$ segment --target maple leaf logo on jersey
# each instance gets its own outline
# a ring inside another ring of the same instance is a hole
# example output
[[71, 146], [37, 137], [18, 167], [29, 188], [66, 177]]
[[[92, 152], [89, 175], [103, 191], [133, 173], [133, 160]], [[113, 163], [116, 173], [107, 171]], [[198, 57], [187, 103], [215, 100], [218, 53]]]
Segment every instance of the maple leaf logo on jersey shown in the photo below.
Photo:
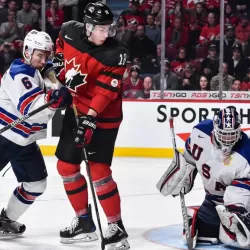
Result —
[[69, 61], [66, 60], [65, 63], [65, 67], [67, 70], [65, 76], [66, 80], [66, 84], [68, 87], [70, 89], [75, 92], [76, 92], [79, 87], [84, 85], [87, 83], [86, 80], [87, 74], [83, 74], [80, 69], [81, 64], [76, 64], [75, 62], [75, 58], [74, 58]]

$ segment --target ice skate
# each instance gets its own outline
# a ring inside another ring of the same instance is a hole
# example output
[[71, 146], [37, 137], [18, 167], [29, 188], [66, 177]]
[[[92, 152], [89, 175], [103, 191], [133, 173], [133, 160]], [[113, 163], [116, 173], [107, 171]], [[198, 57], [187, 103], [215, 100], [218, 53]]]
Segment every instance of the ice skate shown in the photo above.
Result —
[[106, 235], [104, 239], [105, 246], [105, 250], [125, 250], [130, 249], [130, 246], [127, 240], [128, 236], [127, 232], [126, 232], [122, 222], [121, 220], [115, 223], [110, 223]]
[[11, 220], [7, 217], [6, 212], [3, 208], [0, 217], [0, 237], [17, 236], [19, 236], [23, 234], [26, 229], [26, 227], [25, 225], [18, 222], [14, 221]]
[[60, 231], [61, 243], [66, 244], [71, 244], [77, 242], [88, 242], [98, 240], [98, 236], [96, 233], [96, 227], [93, 221], [91, 213], [91, 209], [89, 207], [89, 214], [84, 216], [81, 216], [74, 218], [70, 227], [66, 227], [66, 228]]

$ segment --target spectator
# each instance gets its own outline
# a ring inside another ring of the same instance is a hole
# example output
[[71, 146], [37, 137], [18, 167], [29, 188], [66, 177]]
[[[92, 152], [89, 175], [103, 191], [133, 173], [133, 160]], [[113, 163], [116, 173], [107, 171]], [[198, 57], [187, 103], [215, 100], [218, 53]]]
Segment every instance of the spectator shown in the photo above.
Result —
[[7, 4], [6, 5], [7, 1], [5, 0], [0, 0], [0, 25], [4, 22], [8, 21], [7, 20], [8, 13]]
[[0, 27], [0, 37], [5, 41], [10, 43], [16, 39], [23, 39], [24, 37], [24, 26], [23, 24], [16, 21], [16, 15], [14, 11], [9, 11], [8, 20], [8, 22], [2, 23]]
[[[224, 62], [223, 65], [223, 79], [222, 90], [226, 91], [230, 91], [231, 90], [234, 79], [233, 76], [228, 75], [228, 67], [227, 63]], [[214, 91], [218, 91], [220, 88], [220, 76], [219, 74], [215, 76], [214, 76], [211, 81], [211, 90]]]
[[188, 28], [189, 28], [190, 22], [190, 17], [188, 12], [183, 8], [182, 1], [180, 1], [176, 2], [172, 15], [171, 13], [169, 16], [171, 26], [174, 22], [174, 21], [177, 17], [181, 19], [182, 26]]
[[192, 84], [188, 78], [183, 78], [182, 83], [182, 84], [181, 90], [189, 91], [190, 90], [196, 90], [197, 89], [195, 85]]
[[0, 72], [3, 75], [4, 72], [8, 69], [15, 58], [15, 54], [16, 52], [14, 47], [12, 43], [5, 42], [5, 43], [1, 45], [0, 50], [0, 61], [3, 66], [3, 72]]
[[212, 76], [214, 76], [218, 74], [219, 66], [219, 59], [217, 53], [217, 46], [215, 44], [211, 44], [209, 47], [209, 55], [202, 61], [201, 66], [201, 70], [202, 74], [209, 75], [211, 73]]
[[63, 9], [64, 15], [64, 17], [65, 21], [76, 20], [78, 20], [78, 4], [79, 0], [59, 0], [59, 8], [62, 9]]
[[231, 26], [235, 27], [238, 23], [239, 22], [238, 17], [234, 14], [231, 4], [226, 4], [225, 7], [225, 26], [231, 25]]
[[174, 21], [174, 25], [170, 27], [166, 30], [166, 47], [178, 49], [181, 47], [185, 47], [188, 43], [189, 37], [189, 35], [186, 29], [182, 27], [181, 19], [180, 18], [176, 18]]
[[236, 8], [236, 15], [240, 18], [244, 16], [249, 16], [250, 13], [248, 12], [250, 11], [249, 8], [250, 10], [249, 0], [237, 0], [236, 3], [237, 3]]
[[241, 43], [235, 37], [234, 31], [234, 27], [232, 25], [228, 25], [226, 28], [226, 32], [224, 40], [224, 57], [226, 60], [232, 57], [232, 49], [235, 45]]
[[148, 13], [146, 23], [147, 21], [146, 30], [146, 36], [156, 45], [160, 43], [161, 41], [161, 31], [159, 27], [155, 25], [155, 19], [153, 15]]
[[[195, 70], [195, 69], [191, 63], [186, 63], [184, 68], [183, 69], [183, 73], [181, 79], [182, 77], [182, 90], [184, 90], [185, 89], [189, 90], [194, 89], [198, 89], [199, 76]], [[184, 81], [185, 79], [189, 81]], [[183, 86], [185, 86], [185, 88], [183, 89]]]
[[143, 13], [142, 14], [139, 10], [139, 0], [130, 0], [129, 10], [124, 10], [121, 14], [121, 15], [124, 19], [126, 23], [126, 26], [131, 27], [131, 26], [135, 28], [136, 26], [140, 24], [143, 25], [145, 24], [145, 19]]
[[190, 36], [189, 43], [191, 46], [195, 45], [199, 43], [199, 37], [202, 29], [205, 24], [206, 24], [207, 20], [207, 13], [205, 9], [204, 8], [202, 3], [198, 2], [193, 10], [190, 11]]
[[154, 2], [154, 5], [153, 3], [151, 14], [153, 14], [155, 18], [158, 16], [161, 10], [161, 4], [159, 0], [158, 2]]
[[141, 91], [137, 92], [136, 97], [138, 99], [149, 99], [150, 97], [150, 91], [152, 88], [152, 78], [150, 77], [145, 77], [143, 83], [143, 87], [145, 88]]
[[199, 86], [201, 91], [206, 91], [210, 90], [209, 83], [209, 82], [206, 76], [202, 75], [201, 77], [200, 75]]
[[41, 0], [32, 0], [32, 9], [37, 11], [39, 18], [41, 17]]
[[244, 79], [241, 85], [241, 90], [244, 91], [250, 91], [250, 68], [248, 68], [246, 74], [247, 75]]
[[[164, 61], [165, 66], [165, 70], [164, 72], [165, 76], [163, 89], [166, 90], [179, 90], [181, 86], [180, 87], [180, 82], [176, 74], [170, 71], [170, 63], [166, 58]], [[161, 88], [161, 74], [159, 73], [155, 75], [153, 79], [153, 86], [154, 90], [160, 90]]]
[[142, 0], [144, 1], [140, 1], [139, 11], [144, 13], [144, 15], [148, 15], [151, 11], [153, 4], [155, 1], [156, 0]]
[[185, 65], [189, 60], [186, 54], [186, 49], [183, 47], [182, 47], [178, 50], [178, 54], [175, 60], [171, 62], [171, 70], [177, 74], [178, 76], [181, 72], [182, 74], [183, 69]]
[[208, 16], [208, 24], [202, 28], [202, 29], [199, 40], [200, 44], [200, 45], [207, 46], [216, 40], [217, 37], [218, 39], [220, 32], [220, 28], [219, 24], [216, 23], [216, 18], [215, 14], [211, 12]]
[[237, 79], [236, 78], [233, 82], [231, 89], [231, 91], [240, 91], [241, 85], [241, 81]]
[[250, 26], [248, 18], [249, 17], [243, 16], [241, 19], [240, 23], [236, 26], [235, 33], [236, 37], [242, 44], [243, 45], [247, 42], [250, 36]]
[[220, 1], [218, 0], [205, 0], [205, 7], [211, 12], [218, 12], [218, 11], [220, 7]]
[[139, 78], [140, 70], [139, 66], [135, 65], [133, 65], [130, 69], [130, 77], [124, 80], [124, 85], [123, 94], [125, 98], [132, 98], [132, 99], [136, 98], [136, 95], [138, 91], [142, 91], [144, 89], [143, 84], [143, 82], [141, 78]]
[[158, 26], [162, 25], [161, 24], [161, 3], [159, 2], [155, 2], [153, 5], [151, 13], [154, 16], [155, 20], [155, 24]]
[[50, 8], [48, 10], [47, 8], [46, 14], [47, 22], [51, 25], [53, 33], [51, 34], [50, 34], [52, 39], [54, 42], [55, 43], [61, 28], [61, 26], [64, 21], [64, 14], [62, 10], [60, 9], [58, 9], [58, 1], [56, 0], [51, 0], [50, 4]]
[[243, 58], [242, 53], [242, 47], [240, 44], [236, 44], [236, 45], [232, 47], [233, 51], [233, 57], [228, 60], [228, 70], [229, 74], [233, 76], [233, 77], [242, 81], [245, 76], [245, 74], [247, 70], [249, 62]]
[[135, 35], [131, 42], [130, 46], [130, 50], [132, 57], [133, 58], [137, 58], [141, 59], [147, 56], [148, 55], [156, 56], [156, 46], [145, 34], [145, 29], [144, 25], [138, 25], [136, 31]]
[[38, 15], [37, 11], [32, 9], [31, 6], [30, 0], [23, 0], [23, 8], [17, 12], [17, 20], [19, 23], [23, 23], [25, 25], [29, 25], [34, 26], [38, 21]]
[[[12, 0], [10, 0], [8, 3], [8, 8], [5, 8], [5, 7], [0, 10], [0, 25], [5, 22], [8, 22], [9, 11], [14, 11], [15, 13], [17, 9], [17, 5], [16, 1]], [[1, 5], [4, 6], [4, 3]]]

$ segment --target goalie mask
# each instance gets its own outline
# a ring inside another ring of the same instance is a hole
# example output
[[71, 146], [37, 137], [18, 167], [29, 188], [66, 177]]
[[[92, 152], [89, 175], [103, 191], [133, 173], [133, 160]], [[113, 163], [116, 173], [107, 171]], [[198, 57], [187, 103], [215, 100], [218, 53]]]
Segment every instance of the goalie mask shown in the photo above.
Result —
[[223, 109], [216, 115], [215, 116], [213, 120], [214, 128], [214, 135], [217, 142], [221, 148], [223, 152], [224, 155], [228, 155], [231, 153], [233, 146], [237, 143], [240, 138], [241, 134], [241, 121], [240, 116], [234, 107], [228, 107], [224, 109]]

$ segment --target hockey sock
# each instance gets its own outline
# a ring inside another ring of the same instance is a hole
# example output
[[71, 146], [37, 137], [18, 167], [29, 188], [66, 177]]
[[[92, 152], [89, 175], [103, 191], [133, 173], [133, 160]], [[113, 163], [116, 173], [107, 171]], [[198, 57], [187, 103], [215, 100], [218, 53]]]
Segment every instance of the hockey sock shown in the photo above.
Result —
[[62, 176], [64, 187], [69, 200], [77, 216], [81, 216], [87, 214], [88, 212], [88, 195], [87, 184], [86, 180], [84, 176], [80, 174], [80, 165], [64, 162], [59, 160], [57, 165], [59, 174]]
[[17, 221], [20, 216], [26, 211], [35, 200], [38, 196], [42, 195], [46, 187], [46, 179], [45, 179], [41, 181], [27, 183], [23, 183], [21, 186], [16, 188], [12, 194], [8, 203], [6, 211], [6, 216], [7, 214], [8, 218], [14, 221]]
[[121, 219], [120, 197], [118, 191], [116, 182], [112, 178], [111, 174], [110, 165], [98, 163], [90, 162], [89, 161], [93, 181], [98, 198], [106, 216], [109, 223], [112, 223], [117, 221]]

